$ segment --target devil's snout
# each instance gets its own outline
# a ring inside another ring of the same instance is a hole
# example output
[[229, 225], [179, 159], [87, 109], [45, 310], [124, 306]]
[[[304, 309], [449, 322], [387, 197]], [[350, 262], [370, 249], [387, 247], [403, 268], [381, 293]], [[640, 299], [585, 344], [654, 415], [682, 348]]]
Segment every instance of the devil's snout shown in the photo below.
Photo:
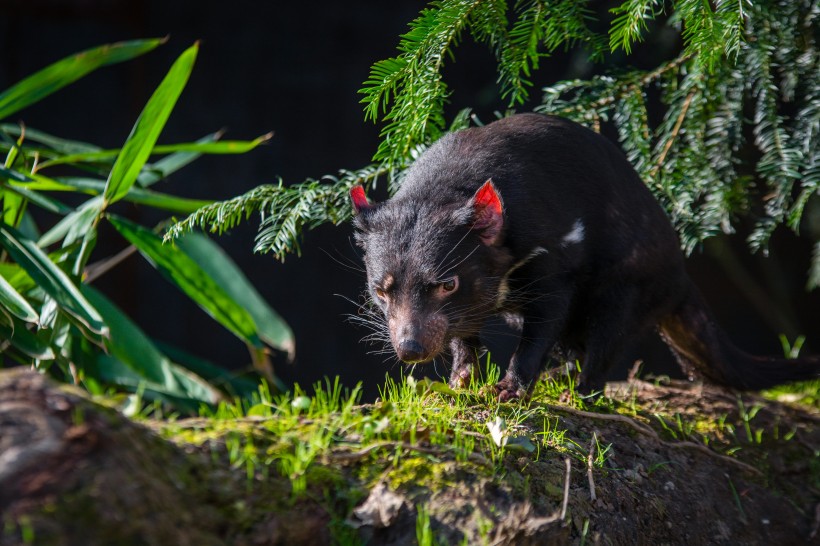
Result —
[[424, 360], [424, 348], [417, 340], [410, 338], [406, 338], [401, 340], [397, 348], [397, 356], [403, 361], [409, 363], [419, 362]]
[[388, 324], [394, 349], [399, 359], [407, 363], [412, 364], [430, 361], [438, 355], [443, 348], [447, 330], [447, 322], [442, 315], [435, 313], [431, 314], [419, 313], [418, 311], [398, 309], [388, 317]]
[[402, 320], [403, 316], [396, 319], [389, 321], [395, 350], [399, 359], [407, 363], [417, 363], [429, 360], [430, 356], [430, 348], [425, 339], [425, 330], [417, 319]]
[[421, 340], [421, 330], [418, 324], [412, 321], [403, 321], [398, 327], [397, 334], [394, 338], [395, 342], [394, 346], [398, 356], [403, 362], [412, 363], [420, 362], [426, 359], [426, 351], [424, 345]]

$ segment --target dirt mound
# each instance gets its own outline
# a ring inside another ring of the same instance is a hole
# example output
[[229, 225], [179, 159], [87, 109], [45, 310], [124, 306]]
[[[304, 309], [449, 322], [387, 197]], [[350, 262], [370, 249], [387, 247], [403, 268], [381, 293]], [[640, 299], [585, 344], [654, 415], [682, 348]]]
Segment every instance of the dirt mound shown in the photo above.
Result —
[[[633, 414], [595, 413], [542, 402], [538, 415], [551, 415], [551, 441], [564, 442], [560, 450], [551, 451], [539, 439], [546, 427], [525, 418], [503, 450], [488, 452], [477, 447], [465, 457], [456, 457], [453, 451], [418, 434], [414, 439], [365, 441], [348, 431], [334, 430], [332, 447], [318, 455], [304, 472], [305, 483], [299, 488], [282, 465], [243, 465], [233, 450], [249, 444], [235, 443], [203, 419], [138, 424], [34, 373], [1, 372], [0, 381], [0, 545], [35, 544], [413, 544], [793, 544], [816, 543], [820, 437], [817, 412], [749, 396], [690, 386], [657, 386], [641, 382], [610, 386], [607, 395], [635, 409]], [[263, 419], [247, 417], [220, 423], [219, 430], [267, 439], [260, 452], [272, 454], [293, 439], [271, 434]], [[375, 411], [372, 406], [354, 408], [363, 415]], [[485, 419], [480, 407], [471, 418]]]

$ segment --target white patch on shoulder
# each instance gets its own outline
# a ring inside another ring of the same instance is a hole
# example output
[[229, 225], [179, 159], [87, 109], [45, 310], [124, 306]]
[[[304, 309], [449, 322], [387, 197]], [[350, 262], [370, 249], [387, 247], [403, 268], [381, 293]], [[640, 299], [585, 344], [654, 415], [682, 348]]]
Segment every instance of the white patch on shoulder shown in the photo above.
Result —
[[576, 244], [581, 242], [584, 240], [585, 232], [585, 227], [583, 223], [580, 218], [575, 220], [571, 230], [563, 237], [562, 242], [562, 246], [567, 246], [571, 244]]
[[509, 293], [508, 279], [512, 273], [536, 257], [541, 254], [547, 254], [548, 250], [540, 246], [534, 248], [528, 255], [514, 264], [504, 275], [500, 281], [496, 303], [496, 308], [501, 308]]

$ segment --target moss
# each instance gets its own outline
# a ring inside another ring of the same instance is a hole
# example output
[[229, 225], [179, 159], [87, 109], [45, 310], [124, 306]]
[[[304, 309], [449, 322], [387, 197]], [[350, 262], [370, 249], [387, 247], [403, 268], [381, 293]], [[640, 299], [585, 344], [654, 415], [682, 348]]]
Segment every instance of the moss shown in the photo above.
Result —
[[398, 458], [397, 465], [387, 471], [385, 478], [390, 488], [394, 490], [404, 489], [409, 490], [419, 487], [435, 492], [454, 484], [452, 477], [457, 468], [452, 462], [441, 462], [429, 456], [404, 456]]
[[161, 433], [162, 437], [179, 445], [187, 444], [196, 446], [200, 446], [210, 441], [219, 439], [224, 435], [226, 431], [218, 430], [214, 428], [200, 429], [173, 427], [169, 427], [162, 428]]
[[534, 499], [539, 499], [545, 502], [550, 501], [554, 502], [562, 500], [563, 494], [563, 482], [564, 478], [562, 466], [555, 465], [551, 462], [533, 461], [528, 464], [522, 471], [527, 478], [528, 482], [529, 492]]

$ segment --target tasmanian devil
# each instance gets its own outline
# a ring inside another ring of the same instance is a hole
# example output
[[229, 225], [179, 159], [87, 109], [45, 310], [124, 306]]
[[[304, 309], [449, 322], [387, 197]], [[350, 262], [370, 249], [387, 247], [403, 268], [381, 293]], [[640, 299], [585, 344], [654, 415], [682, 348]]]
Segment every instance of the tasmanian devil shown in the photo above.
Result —
[[814, 359], [788, 360], [750, 356], [736, 348], [719, 328], [686, 272], [678, 238], [666, 215], [619, 149], [604, 137], [567, 119], [535, 114], [521, 114], [446, 135], [424, 152], [407, 171], [402, 186], [392, 199], [380, 204], [369, 203], [361, 187], [352, 188], [357, 243], [363, 248], [370, 294], [385, 316], [393, 347], [401, 360], [410, 363], [429, 362], [449, 346], [453, 362], [450, 384], [465, 387], [476, 363], [480, 328], [494, 314], [517, 317], [522, 324], [520, 340], [503, 378], [496, 386], [501, 401], [525, 395], [552, 354], [568, 355], [580, 361], [579, 387], [588, 392], [602, 388], [607, 370], [624, 355], [624, 350], [649, 329], [657, 329], [686, 374], [738, 389], [761, 389], [786, 381], [820, 377], [820, 361]]

